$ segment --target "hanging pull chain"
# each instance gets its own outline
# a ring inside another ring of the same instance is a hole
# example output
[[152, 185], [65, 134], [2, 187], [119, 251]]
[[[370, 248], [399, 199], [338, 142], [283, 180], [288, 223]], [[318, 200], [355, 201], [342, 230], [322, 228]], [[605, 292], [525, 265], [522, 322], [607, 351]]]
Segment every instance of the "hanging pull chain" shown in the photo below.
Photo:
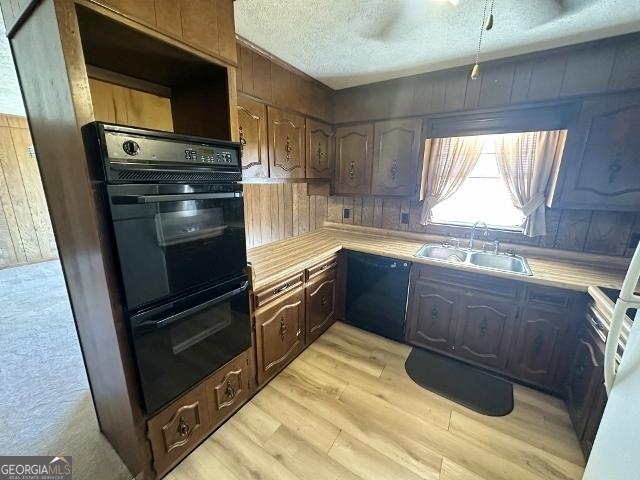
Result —
[[489, 16], [487, 18], [487, 8], [489, 5], [489, 0], [485, 0], [481, 27], [476, 55], [474, 65], [472, 69], [471, 75], [471, 79], [476, 80], [479, 76], [479, 58], [483, 36], [483, 32], [486, 30], [491, 30], [493, 26], [493, 11], [495, 0], [491, 0], [491, 3], [489, 12]]

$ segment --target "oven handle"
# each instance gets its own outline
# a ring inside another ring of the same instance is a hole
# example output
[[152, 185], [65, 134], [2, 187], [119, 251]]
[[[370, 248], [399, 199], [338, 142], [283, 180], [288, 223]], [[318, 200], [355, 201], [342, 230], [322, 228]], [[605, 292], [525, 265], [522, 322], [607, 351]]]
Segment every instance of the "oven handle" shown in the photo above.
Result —
[[225, 192], [223, 193], [206, 193], [155, 195], [123, 195], [113, 196], [112, 200], [114, 204], [146, 204], [164, 202], [199, 200], [215, 199], [236, 198], [240, 198], [243, 196], [242, 192]]
[[223, 302], [245, 291], [249, 287], [249, 282], [245, 280], [241, 283], [240, 287], [230, 291], [220, 296], [201, 304], [176, 314], [157, 321], [143, 322], [136, 327], [149, 327], [162, 328], [174, 323], [188, 316], [215, 305]]

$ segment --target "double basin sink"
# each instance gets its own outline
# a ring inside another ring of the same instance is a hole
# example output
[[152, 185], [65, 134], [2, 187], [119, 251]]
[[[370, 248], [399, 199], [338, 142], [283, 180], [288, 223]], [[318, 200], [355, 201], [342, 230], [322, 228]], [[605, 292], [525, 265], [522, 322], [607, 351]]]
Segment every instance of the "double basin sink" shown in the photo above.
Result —
[[424, 258], [451, 263], [465, 264], [480, 269], [506, 272], [521, 275], [532, 275], [531, 270], [525, 258], [518, 255], [499, 253], [494, 253], [472, 250], [464, 250], [456, 247], [445, 245], [436, 245], [426, 244], [416, 253], [415, 257]]

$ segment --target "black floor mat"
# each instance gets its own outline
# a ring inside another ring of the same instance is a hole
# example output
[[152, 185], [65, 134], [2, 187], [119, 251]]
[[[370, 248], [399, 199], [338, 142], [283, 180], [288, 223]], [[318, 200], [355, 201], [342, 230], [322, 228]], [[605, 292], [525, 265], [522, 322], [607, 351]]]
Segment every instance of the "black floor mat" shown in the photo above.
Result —
[[447, 398], [479, 413], [492, 416], [505, 416], [513, 410], [513, 388], [511, 383], [487, 373], [477, 368], [451, 358], [418, 348], [413, 348], [405, 363], [406, 372], [412, 380], [422, 387]]

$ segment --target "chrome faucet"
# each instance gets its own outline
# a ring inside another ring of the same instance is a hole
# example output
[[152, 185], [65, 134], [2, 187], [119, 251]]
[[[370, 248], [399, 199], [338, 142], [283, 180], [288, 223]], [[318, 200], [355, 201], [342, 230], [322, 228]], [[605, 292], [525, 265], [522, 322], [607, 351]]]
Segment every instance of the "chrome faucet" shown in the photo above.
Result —
[[486, 223], [482, 221], [478, 221], [474, 223], [474, 224], [471, 232], [468, 249], [473, 251], [473, 244], [475, 236], [476, 228], [479, 226], [483, 226], [484, 232], [484, 236], [485, 240], [488, 236], [488, 227]]

